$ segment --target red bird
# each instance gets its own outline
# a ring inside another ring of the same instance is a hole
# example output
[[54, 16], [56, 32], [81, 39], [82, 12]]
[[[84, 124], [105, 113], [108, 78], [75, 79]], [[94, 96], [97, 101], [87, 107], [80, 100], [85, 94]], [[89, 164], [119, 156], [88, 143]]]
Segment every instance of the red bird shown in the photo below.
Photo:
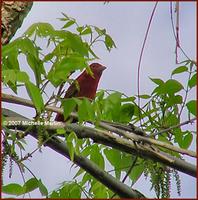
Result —
[[[81, 73], [77, 78], [76, 81], [78, 82], [79, 88], [77, 88], [75, 83], [72, 83], [66, 92], [64, 98], [79, 97], [86, 97], [90, 99], [94, 99], [95, 97], [99, 81], [103, 72], [106, 68], [106, 67], [98, 63], [92, 63], [90, 66], [91, 71], [93, 72], [93, 76], [89, 75], [86, 70]], [[64, 117], [63, 115], [58, 113], [56, 116], [55, 121], [64, 121]]]

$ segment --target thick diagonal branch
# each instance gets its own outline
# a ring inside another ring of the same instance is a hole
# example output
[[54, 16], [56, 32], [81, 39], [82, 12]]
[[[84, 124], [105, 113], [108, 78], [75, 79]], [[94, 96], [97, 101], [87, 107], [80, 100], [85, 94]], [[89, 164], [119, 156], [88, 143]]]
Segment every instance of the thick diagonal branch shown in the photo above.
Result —
[[[75, 132], [79, 138], [90, 138], [94, 141], [120, 150], [131, 154], [137, 155], [141, 157], [154, 160], [154, 161], [163, 163], [169, 166], [182, 172], [190, 175], [196, 177], [196, 166], [193, 165], [175, 157], [171, 156], [170, 155], [163, 152], [153, 150], [149, 145], [139, 143], [135, 143], [132, 141], [125, 139], [127, 138], [122, 138], [112, 134], [107, 131], [103, 130], [99, 130], [94, 128], [86, 127], [75, 124], [67, 124], [59, 122], [57, 125], [48, 125], [47, 124], [46, 129], [49, 133], [53, 134], [56, 132], [57, 128], [65, 128], [68, 132], [68, 130], [72, 131], [71, 130]], [[9, 118], [7, 113], [7, 122], [13, 120], [18, 121], [22, 121], [27, 120], [19, 116]], [[21, 125], [15, 126], [11, 125], [7, 127], [14, 128], [18, 128], [16, 129], [21, 130], [25, 131], [27, 129], [27, 125]], [[36, 131], [36, 125], [34, 128], [35, 128]], [[29, 123], [24, 123], [27, 124]], [[30, 133], [31, 135], [31, 130]]]
[[[134, 125], [134, 129], [129, 132], [130, 131], [125, 131], [122, 129], [114, 127], [114, 125], [115, 124], [103, 121], [98, 123], [99, 126], [105, 129], [113, 132], [124, 137], [137, 142], [142, 142], [150, 144], [153, 144], [179, 153], [188, 155], [194, 157], [196, 157], [196, 153], [192, 151], [180, 148], [167, 143], [150, 138], [139, 135], [140, 131], [138, 128], [137, 131], [135, 126]], [[13, 103], [30, 107], [33, 107], [34, 109], [34, 104], [29, 100], [18, 97], [12, 95], [2, 94], [2, 100], [6, 102]], [[49, 111], [60, 113], [62, 114], [63, 112], [64, 111], [60, 108], [50, 106], [46, 106], [45, 109]], [[76, 118], [78, 117], [76, 113], [70, 113], [71, 117]], [[145, 134], [141, 129], [141, 133], [146, 136], [146, 132]]]

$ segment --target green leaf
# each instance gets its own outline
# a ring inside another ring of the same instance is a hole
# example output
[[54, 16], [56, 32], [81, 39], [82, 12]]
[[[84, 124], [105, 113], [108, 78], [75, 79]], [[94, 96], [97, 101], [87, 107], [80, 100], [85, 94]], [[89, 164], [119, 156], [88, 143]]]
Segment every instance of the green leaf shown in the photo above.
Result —
[[116, 49], [116, 46], [114, 42], [110, 36], [106, 34], [105, 37], [105, 43], [106, 47], [108, 50], [109, 52], [114, 46]]
[[43, 61], [44, 62], [46, 62], [50, 60], [54, 57], [54, 54], [52, 53], [47, 54], [44, 58]]
[[87, 173], [85, 173], [82, 179], [81, 184], [83, 185], [87, 182], [91, 182], [92, 179], [93, 181], [93, 177]]
[[108, 120], [119, 121], [120, 117], [121, 107], [121, 98], [122, 94], [118, 92], [115, 92], [111, 94], [105, 99], [105, 101], [103, 115], [104, 119]]
[[24, 150], [25, 152], [25, 149], [22, 143], [18, 140], [14, 141], [16, 142], [16, 145], [21, 149], [19, 150]]
[[155, 78], [150, 78], [151, 81], [158, 85], [161, 85], [165, 82], [163, 80]]
[[17, 53], [18, 55], [18, 51], [17, 44], [18, 40], [21, 40], [19, 39], [21, 38], [17, 39], [7, 44], [2, 46], [2, 57], [5, 58], [5, 57], [10, 55], [11, 52], [11, 55], [14, 51], [16, 56]]
[[177, 104], [181, 104], [183, 101], [182, 96], [180, 95], [171, 95], [169, 99], [165, 100], [167, 101], [167, 107], [170, 107]]
[[187, 131], [186, 132], [185, 130], [184, 135], [180, 143], [179, 144], [180, 147], [186, 149], [188, 149], [192, 142], [193, 138], [193, 136], [191, 132]]
[[55, 63], [52, 68], [48, 74], [48, 78], [55, 87], [56, 87], [62, 82], [67, 80], [70, 73], [79, 69], [81, 70], [88, 66], [87, 65], [85, 58], [81, 56], [71, 55], [71, 56], [63, 58], [63, 59]]
[[60, 198], [60, 196], [58, 192], [56, 191], [52, 191], [51, 195], [48, 197], [53, 199], [57, 198]]
[[116, 168], [119, 168], [120, 166], [121, 156], [121, 152], [117, 151], [119, 150], [111, 149], [104, 149], [104, 153], [107, 159], [111, 164], [113, 166]]
[[6, 84], [6, 83], [10, 82], [15, 85], [17, 81], [18, 82], [23, 82], [21, 83], [29, 82], [29, 77], [26, 72], [15, 70], [3, 70], [2, 73], [3, 82]]
[[173, 113], [168, 113], [165, 119], [166, 126], [170, 127], [178, 124], [179, 122], [179, 120], [176, 115], [172, 114]]
[[81, 32], [86, 28], [83, 26], [79, 26], [75, 29], [81, 34]]
[[146, 99], [148, 99], [152, 96], [145, 94], [143, 95], [139, 95], [139, 98]]
[[10, 82], [15, 85], [16, 83], [16, 70], [3, 70], [2, 73], [2, 77], [3, 81], [5, 84], [9, 82]]
[[99, 59], [99, 58], [94, 52], [91, 48], [92, 47], [88, 46], [88, 50], [95, 59]]
[[[75, 183], [71, 183], [69, 186], [68, 190], [69, 196], [68, 198], [73, 198], [80, 199], [81, 195], [81, 191], [79, 186]], [[65, 194], [66, 193], [63, 193], [63, 198]]]
[[136, 98], [135, 96], [130, 96], [132, 97], [121, 98], [121, 101], [124, 102], [134, 102]]
[[77, 22], [74, 20], [70, 20], [61, 28], [64, 29], [65, 29], [71, 26]]
[[24, 193], [24, 190], [22, 186], [18, 184], [14, 183], [9, 184], [4, 186], [2, 186], [2, 192], [7, 194], [16, 195], [18, 196]]
[[94, 162], [96, 164], [102, 169], [104, 169], [105, 164], [104, 159], [102, 155], [98, 146], [99, 145], [94, 144], [92, 147], [92, 150], [90, 156], [90, 160]]
[[194, 88], [192, 87], [196, 86], [197, 82], [197, 74], [198, 73], [194, 74], [188, 82], [188, 86], [191, 88]]
[[71, 161], [74, 161], [74, 155], [76, 151], [75, 150], [75, 146], [74, 146], [77, 142], [78, 139], [75, 133], [73, 132], [71, 132], [67, 138], [67, 144], [69, 151], [69, 153]]
[[66, 120], [72, 111], [73, 113], [76, 106], [76, 103], [74, 99], [72, 98], [67, 98], [69, 99], [64, 99], [62, 102], [63, 109], [64, 111], [63, 116], [64, 114], [64, 119]]
[[41, 179], [39, 179], [38, 184], [39, 190], [42, 196], [48, 196], [48, 191], [44, 184], [42, 183]]
[[177, 74], [188, 71], [188, 68], [185, 66], [181, 66], [177, 67], [177, 68], [173, 70], [171, 75]]
[[42, 96], [40, 92], [39, 88], [36, 87], [33, 83], [29, 82], [27, 82], [26, 84], [25, 82], [26, 89], [28, 93], [29, 96], [34, 104], [34, 107], [35, 105], [37, 111], [40, 113], [41, 113], [44, 108], [44, 104]]
[[78, 105], [78, 116], [79, 122], [88, 121], [94, 121], [95, 119], [95, 112], [93, 107], [91, 103], [87, 98], [83, 98], [81, 101], [77, 101], [79, 102]]
[[29, 77], [27, 73], [22, 71], [20, 71], [16, 73], [16, 76], [17, 82], [21, 82], [24, 83], [29, 82]]
[[104, 94], [105, 94], [104, 90], [101, 90], [96, 93], [96, 97], [99, 101], [103, 99], [104, 98]]
[[67, 42], [68, 42], [70, 47], [75, 51], [79, 53], [83, 56], [89, 57], [88, 56], [88, 49], [86, 45], [79, 36], [70, 32], [67, 32]]
[[101, 29], [97, 27], [94, 27], [95, 31], [99, 34], [97, 35], [101, 35], [99, 36], [106, 34], [106, 29]]
[[167, 94], [172, 95], [182, 90], [183, 89], [183, 85], [179, 82], [178, 81], [173, 79], [169, 79], [169, 80], [164, 83], [165, 84], [160, 85], [160, 87], [158, 89], [158, 94], [165, 94], [163, 93]]
[[38, 50], [35, 46], [33, 42], [34, 41], [29, 40], [31, 39], [25, 38], [21, 38], [18, 42], [17, 47], [18, 45], [18, 47], [25, 55], [30, 54], [36, 58], [38, 58]]
[[18, 90], [16, 83], [14, 84], [10, 82], [8, 84], [10, 88], [11, 90], [12, 88], [12, 90], [16, 95], [17, 93], [17, 88]]
[[72, 198], [80, 198], [81, 196], [81, 191], [79, 186], [75, 183], [64, 183], [63, 187], [58, 190], [59, 194], [59, 198], [61, 199], [62, 198], [66, 199], [65, 198], [71, 199]]
[[10, 66], [6, 66], [9, 68], [19, 70], [20, 68], [19, 69], [18, 54], [18, 50], [14, 49], [13, 50], [12, 52], [11, 50], [7, 56], [9, 57], [7, 57], [8, 61], [8, 65]]
[[39, 61], [35, 58], [37, 57], [35, 57], [31, 54], [27, 54], [27, 61], [29, 65], [33, 71], [35, 76], [36, 82], [36, 84], [38, 87], [41, 82], [41, 70], [39, 68]]
[[132, 117], [134, 114], [134, 105], [130, 103], [126, 103], [128, 104], [124, 104], [121, 106], [120, 119], [119, 121], [122, 123], [127, 123], [131, 121]]
[[186, 104], [188, 111], [195, 116], [197, 115], [196, 110], [197, 110], [196, 107], [196, 100], [192, 100], [187, 103]]
[[24, 189], [24, 193], [27, 193], [32, 191], [38, 188], [38, 180], [36, 178], [32, 178], [30, 179], [26, 182], [25, 183], [23, 187]]
[[92, 31], [90, 27], [88, 26], [80, 33], [82, 35], [86, 35], [92, 33]]
[[28, 28], [24, 34], [26, 37], [30, 37], [31, 36], [35, 33], [39, 36], [41, 37], [45, 37], [49, 36], [52, 37], [54, 32], [54, 29], [52, 25], [48, 23], [44, 23], [40, 22], [38, 23], [36, 23], [32, 25]]
[[65, 18], [63, 19], [68, 20], [70, 19], [65, 13], [61, 12], [61, 13]]
[[136, 182], [140, 177], [144, 171], [145, 167], [143, 163], [140, 164], [135, 166], [134, 166], [131, 173], [129, 175], [130, 178], [133, 182], [134, 185]]
[[111, 149], [104, 149], [104, 153], [107, 159], [111, 164], [114, 168], [115, 170], [115, 174], [117, 179], [120, 179], [121, 171], [120, 165], [121, 163], [121, 152], [117, 151], [119, 150]]
[[67, 131], [63, 128], [60, 128], [56, 129], [57, 134], [60, 135], [64, 135], [66, 132]]
[[108, 198], [107, 193], [106, 189], [107, 190], [105, 186], [99, 182], [95, 182], [92, 186], [90, 190], [90, 192], [94, 194], [93, 198], [104, 198], [104, 199]]

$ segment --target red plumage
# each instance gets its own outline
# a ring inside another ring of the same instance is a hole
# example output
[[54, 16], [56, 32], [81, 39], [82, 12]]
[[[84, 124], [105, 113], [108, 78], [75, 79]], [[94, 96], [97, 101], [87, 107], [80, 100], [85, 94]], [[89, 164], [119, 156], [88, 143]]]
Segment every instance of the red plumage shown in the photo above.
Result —
[[[78, 82], [79, 88], [79, 89], [77, 88], [75, 83], [72, 83], [66, 92], [64, 98], [79, 97], [86, 97], [90, 99], [94, 99], [95, 97], [99, 81], [101, 77], [102, 73], [106, 68], [106, 67], [101, 65], [98, 63], [92, 63], [90, 66], [91, 71], [92, 69], [93, 75], [92, 77], [90, 74], [88, 74], [86, 70], [81, 73], [77, 78], [76, 81]], [[55, 121], [64, 121], [64, 116], [58, 113], [56, 116]]]

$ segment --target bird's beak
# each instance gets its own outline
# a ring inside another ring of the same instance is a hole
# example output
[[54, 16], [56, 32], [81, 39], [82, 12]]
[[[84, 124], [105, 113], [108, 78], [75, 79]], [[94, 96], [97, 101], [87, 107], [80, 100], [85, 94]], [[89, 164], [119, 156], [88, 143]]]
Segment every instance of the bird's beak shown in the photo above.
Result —
[[101, 70], [103, 71], [107, 68], [105, 66], [101, 66]]

